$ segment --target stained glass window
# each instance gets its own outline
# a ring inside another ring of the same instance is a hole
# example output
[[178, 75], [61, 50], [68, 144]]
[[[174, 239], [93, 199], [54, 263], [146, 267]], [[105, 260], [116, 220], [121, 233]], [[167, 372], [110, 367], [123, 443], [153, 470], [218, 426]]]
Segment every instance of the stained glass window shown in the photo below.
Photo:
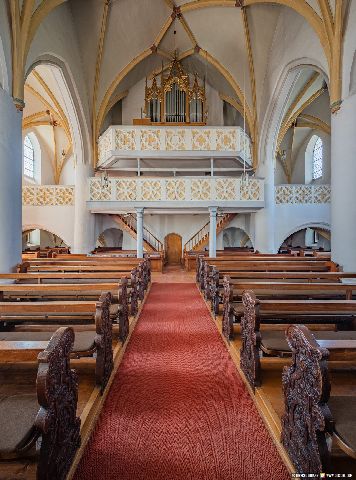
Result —
[[29, 136], [26, 136], [24, 140], [24, 173], [27, 177], [34, 178], [34, 148]]
[[320, 137], [319, 136], [315, 144], [313, 152], [313, 176], [312, 174], [313, 180], [314, 180], [322, 177], [323, 173], [323, 145], [322, 141]]

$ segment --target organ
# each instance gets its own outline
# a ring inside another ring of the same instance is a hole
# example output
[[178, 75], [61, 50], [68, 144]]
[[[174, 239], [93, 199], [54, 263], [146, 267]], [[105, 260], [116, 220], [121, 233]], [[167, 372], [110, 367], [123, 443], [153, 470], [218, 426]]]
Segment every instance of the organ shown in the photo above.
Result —
[[146, 77], [145, 98], [145, 105], [143, 111], [145, 118], [141, 119], [143, 121], [136, 120], [135, 123], [170, 124], [183, 124], [206, 125], [207, 111], [205, 88], [205, 81], [200, 83], [197, 74], [194, 75], [194, 79], [191, 86], [191, 80], [189, 74], [185, 72], [181, 64], [178, 60], [175, 53], [174, 59], [169, 66], [168, 75], [164, 74], [163, 65], [160, 75], [160, 85], [157, 80], [158, 75], [154, 76], [150, 87]]

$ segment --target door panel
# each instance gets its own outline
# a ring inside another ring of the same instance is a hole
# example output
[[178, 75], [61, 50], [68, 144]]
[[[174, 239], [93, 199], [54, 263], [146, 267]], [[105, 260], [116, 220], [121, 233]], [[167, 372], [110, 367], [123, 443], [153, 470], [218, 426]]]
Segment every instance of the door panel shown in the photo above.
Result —
[[182, 253], [182, 238], [180, 235], [173, 233], [167, 235], [165, 239], [166, 249], [167, 261], [168, 265], [179, 264], [181, 263]]

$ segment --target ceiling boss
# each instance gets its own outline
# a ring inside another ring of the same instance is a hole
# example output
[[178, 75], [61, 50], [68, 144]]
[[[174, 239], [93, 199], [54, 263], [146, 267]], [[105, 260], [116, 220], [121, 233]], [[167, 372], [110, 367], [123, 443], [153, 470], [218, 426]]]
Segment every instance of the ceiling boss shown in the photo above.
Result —
[[206, 125], [207, 109], [205, 89], [205, 79], [200, 86], [197, 74], [195, 74], [192, 86], [190, 84], [190, 77], [184, 70], [177, 58], [177, 53], [175, 52], [173, 60], [169, 66], [168, 71], [168, 75], [164, 75], [163, 65], [160, 77], [160, 85], [158, 85], [156, 75], [153, 79], [150, 87], [146, 77], [145, 98], [145, 106], [143, 111], [145, 118], [141, 119], [143, 123], [178, 124], [185, 124]]

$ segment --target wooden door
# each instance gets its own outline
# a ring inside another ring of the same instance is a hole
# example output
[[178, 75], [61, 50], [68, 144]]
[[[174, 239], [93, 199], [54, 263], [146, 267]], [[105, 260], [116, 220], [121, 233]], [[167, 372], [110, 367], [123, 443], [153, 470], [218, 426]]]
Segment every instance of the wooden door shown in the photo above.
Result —
[[171, 233], [166, 236], [165, 240], [166, 256], [168, 265], [180, 264], [182, 256], [182, 238], [179, 234]]

